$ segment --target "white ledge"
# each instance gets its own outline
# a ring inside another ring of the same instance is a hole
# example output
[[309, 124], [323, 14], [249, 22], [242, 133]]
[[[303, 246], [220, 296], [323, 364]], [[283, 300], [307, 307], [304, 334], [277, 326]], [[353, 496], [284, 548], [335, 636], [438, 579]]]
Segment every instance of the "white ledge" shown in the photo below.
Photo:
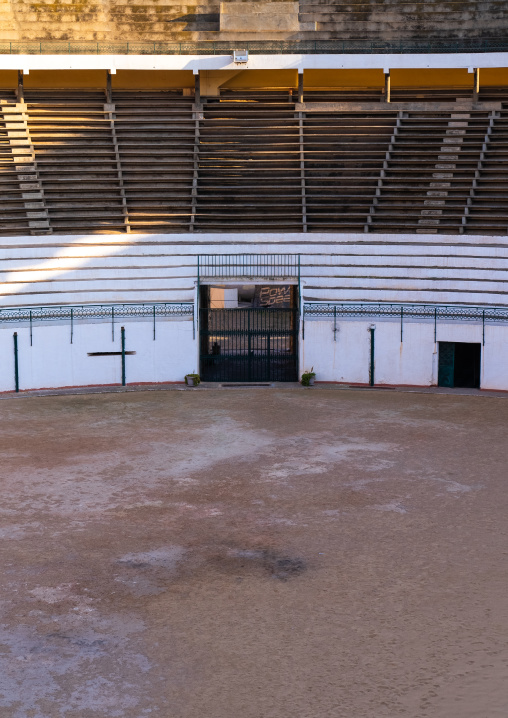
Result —
[[[300, 71], [307, 69], [386, 69], [463, 68], [501, 68], [508, 67], [508, 52], [494, 53], [377, 54], [353, 54], [349, 55], [331, 54], [300, 54], [274, 55], [250, 54], [248, 62], [241, 69], [294, 69]], [[201, 70], [237, 70], [238, 66], [233, 61], [232, 55], [50, 55], [20, 55], [0, 55], [0, 70], [97, 70], [189, 70], [195, 73]]]

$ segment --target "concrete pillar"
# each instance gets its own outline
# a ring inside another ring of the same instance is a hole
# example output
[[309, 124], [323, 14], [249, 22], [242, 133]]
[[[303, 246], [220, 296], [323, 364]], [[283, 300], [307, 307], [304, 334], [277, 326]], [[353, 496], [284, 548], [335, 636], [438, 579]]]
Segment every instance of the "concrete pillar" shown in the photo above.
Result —
[[18, 70], [18, 74], [17, 97], [17, 102], [19, 103], [23, 103], [24, 101], [24, 77], [23, 72], [22, 70]]
[[474, 79], [473, 94], [473, 102], [478, 102], [479, 97], [480, 79], [480, 69], [478, 68], [474, 68], [473, 79]]
[[194, 76], [195, 82], [195, 98], [194, 100], [195, 104], [200, 104], [201, 100], [201, 85], [199, 72], [196, 72]]
[[304, 79], [303, 70], [298, 72], [298, 102], [303, 104], [304, 100]]
[[107, 73], [106, 92], [106, 101], [108, 104], [112, 104], [112, 84], [111, 73], [108, 69]]
[[390, 71], [386, 69], [384, 73], [385, 77], [385, 102], [391, 102], [391, 84]]

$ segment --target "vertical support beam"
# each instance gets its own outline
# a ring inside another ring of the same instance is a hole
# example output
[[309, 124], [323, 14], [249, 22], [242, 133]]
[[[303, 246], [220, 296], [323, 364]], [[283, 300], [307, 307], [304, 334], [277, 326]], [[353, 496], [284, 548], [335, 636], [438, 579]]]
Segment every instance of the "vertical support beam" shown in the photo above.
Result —
[[384, 73], [385, 83], [385, 102], [391, 103], [391, 81], [390, 70], [385, 69]]
[[474, 68], [473, 75], [473, 102], [476, 103], [479, 101], [480, 77], [480, 68]]
[[107, 73], [106, 84], [106, 102], [107, 104], [111, 104], [113, 103], [112, 94], [112, 78], [111, 73], [108, 69]]
[[126, 381], [125, 358], [125, 328], [121, 326], [121, 348], [122, 370], [122, 386], [126, 386]]
[[306, 196], [305, 160], [304, 135], [304, 128], [303, 123], [305, 115], [303, 112], [298, 112], [299, 134], [299, 150], [300, 170], [301, 192], [302, 214], [302, 224], [303, 232], [307, 232], [307, 219]]
[[18, 336], [16, 331], [13, 335], [14, 351], [14, 368], [15, 390], [18, 394], [19, 391], [19, 377], [18, 354]]
[[194, 100], [195, 104], [201, 104], [201, 79], [198, 71], [194, 74], [195, 86], [195, 98]]
[[17, 96], [17, 102], [20, 103], [24, 103], [24, 75], [22, 70], [18, 70], [18, 81], [16, 94]]
[[369, 328], [370, 336], [370, 355], [369, 378], [369, 385], [374, 387], [375, 383], [375, 325], [371, 325]]
[[304, 101], [304, 79], [303, 70], [299, 70], [298, 73], [298, 103], [303, 103]]

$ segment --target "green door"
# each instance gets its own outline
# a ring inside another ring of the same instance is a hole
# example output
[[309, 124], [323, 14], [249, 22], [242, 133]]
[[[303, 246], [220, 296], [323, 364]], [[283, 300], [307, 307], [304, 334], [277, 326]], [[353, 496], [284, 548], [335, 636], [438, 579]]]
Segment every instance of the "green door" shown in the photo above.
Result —
[[439, 353], [438, 376], [438, 386], [454, 388], [455, 350], [455, 343], [451, 342], [439, 342]]

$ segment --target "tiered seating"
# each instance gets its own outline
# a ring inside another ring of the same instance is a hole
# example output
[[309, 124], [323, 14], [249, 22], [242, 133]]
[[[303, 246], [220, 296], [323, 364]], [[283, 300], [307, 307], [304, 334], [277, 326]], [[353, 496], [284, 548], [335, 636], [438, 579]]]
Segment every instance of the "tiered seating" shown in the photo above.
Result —
[[279, 100], [276, 96], [261, 97], [257, 100], [244, 100], [240, 94], [238, 101], [208, 99], [204, 106], [204, 117], [200, 129], [198, 194], [194, 227], [202, 231], [241, 231], [272, 230], [301, 231], [303, 226], [299, 122], [292, 102]]
[[392, 84], [391, 91], [391, 102], [454, 102], [461, 99], [473, 100], [473, 87], [440, 87], [436, 86], [432, 87], [401, 87]]
[[[350, 3], [339, 0], [300, 0], [300, 21], [315, 29], [300, 34], [308, 39], [369, 38], [381, 48], [385, 42], [399, 43], [402, 39], [417, 38], [422, 39], [440, 38], [475, 37], [500, 38], [505, 34], [508, 17], [506, 5], [502, 0], [490, 0], [480, 3], [475, 0], [468, 0], [458, 3], [450, 1], [427, 0], [404, 4], [398, 0], [356, 0]], [[443, 52], [448, 47], [443, 41]]]
[[307, 113], [304, 123], [305, 180], [308, 227], [310, 231], [363, 231], [376, 189], [396, 120], [396, 112], [374, 113]]
[[[14, 92], [0, 99], [0, 234], [116, 232], [320, 232], [508, 233], [508, 110], [497, 111], [460, 101], [419, 110], [410, 105], [365, 104], [363, 110], [331, 105], [329, 110], [309, 105], [304, 113], [296, 110], [294, 91], [227, 91], [218, 97], [202, 97], [202, 107], [193, 105], [193, 98], [174, 92], [114, 92], [110, 105], [102, 92], [26, 91], [26, 105], [15, 107]], [[11, 123], [16, 118], [22, 135], [7, 134], [6, 117]], [[34, 146], [36, 165], [31, 155], [30, 141]], [[16, 109], [15, 113], [4, 112], [1, 108]], [[20, 175], [23, 160], [28, 169]]]
[[468, 233], [501, 234], [508, 234], [508, 110], [504, 109], [494, 121], [489, 140], [486, 144], [485, 152], [478, 172], [479, 176], [471, 196], [465, 228]]
[[397, 134], [387, 162], [380, 195], [375, 204], [371, 227], [375, 231], [395, 232], [403, 231], [456, 233], [460, 231], [465, 208], [477, 167], [488, 126], [488, 111], [463, 111], [459, 109], [455, 112], [409, 112], [401, 119]]
[[338, 90], [304, 88], [304, 102], [353, 102], [357, 103], [362, 102], [380, 102], [384, 100], [384, 88], [377, 87], [365, 88], [349, 88], [345, 87]]
[[[7, 125], [11, 126], [11, 130], [18, 142], [24, 139], [27, 144], [28, 139], [23, 121], [20, 114], [9, 111], [15, 109], [16, 101], [15, 92], [3, 91], [0, 95], [0, 235], [30, 234], [30, 227], [26, 212], [22, 186], [23, 171], [17, 171], [16, 167], [22, 166], [16, 163], [13, 148], [20, 145], [14, 145], [9, 137]], [[20, 138], [19, 133], [24, 133]]]
[[195, 140], [195, 124], [192, 118], [192, 97], [183, 97], [181, 93], [163, 92], [115, 92], [113, 98], [116, 113], [115, 126], [130, 226], [133, 231], [185, 231], [189, 230], [192, 208], [193, 157]]
[[104, 110], [104, 97], [103, 93], [60, 91], [26, 91], [25, 96], [29, 118], [29, 128], [36, 155], [52, 229], [63, 232], [109, 232], [124, 231], [126, 226], [121, 193], [121, 184], [110, 120]]

